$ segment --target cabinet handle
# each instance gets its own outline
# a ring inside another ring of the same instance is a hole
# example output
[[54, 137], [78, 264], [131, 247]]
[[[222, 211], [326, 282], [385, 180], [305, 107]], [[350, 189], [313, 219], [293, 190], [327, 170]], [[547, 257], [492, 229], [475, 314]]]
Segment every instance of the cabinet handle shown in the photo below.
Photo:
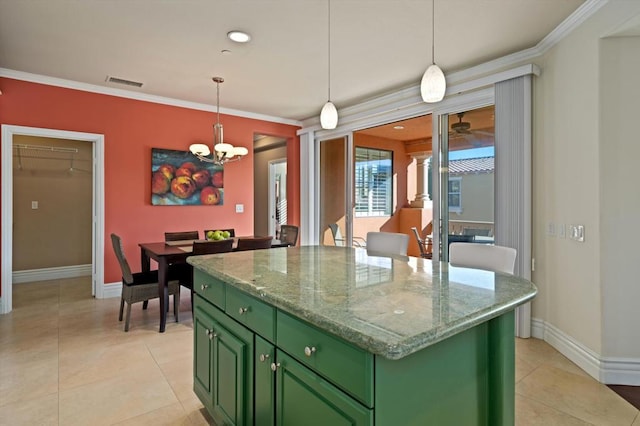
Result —
[[269, 357], [269, 354], [260, 354], [260, 357], [259, 358], [261, 362], [265, 362]]
[[271, 370], [275, 372], [281, 365], [280, 363], [271, 363]]
[[240, 308], [239, 309], [239, 314], [242, 315], [247, 312], [248, 312], [249, 308], [247, 306], [246, 308], [242, 307]]
[[316, 352], [316, 348], [314, 347], [310, 347], [306, 346], [304, 349], [304, 352], [307, 357], [311, 357], [312, 354]]
[[201, 290], [204, 291], [209, 288], [209, 285], [205, 284], [202, 284], [201, 286]]
[[205, 334], [210, 338], [208, 339], [212, 339], [212, 336], [213, 330], [205, 329]]

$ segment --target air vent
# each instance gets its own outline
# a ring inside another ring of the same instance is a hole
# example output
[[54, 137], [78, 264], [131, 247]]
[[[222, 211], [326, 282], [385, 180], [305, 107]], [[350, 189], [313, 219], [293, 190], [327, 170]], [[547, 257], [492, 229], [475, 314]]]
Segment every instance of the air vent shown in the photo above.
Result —
[[143, 83], [119, 78], [115, 77], [107, 76], [107, 77], [106, 81], [112, 83], [120, 84], [125, 85], [137, 87], [142, 87]]

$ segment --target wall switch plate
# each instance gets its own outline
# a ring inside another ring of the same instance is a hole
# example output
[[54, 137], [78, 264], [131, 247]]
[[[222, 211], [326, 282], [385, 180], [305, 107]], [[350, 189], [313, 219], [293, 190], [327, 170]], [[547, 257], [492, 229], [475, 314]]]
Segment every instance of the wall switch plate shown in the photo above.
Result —
[[584, 242], [584, 226], [582, 225], [570, 225], [569, 228], [569, 238], [576, 241], [580, 242]]
[[547, 235], [550, 236], [556, 236], [556, 227], [555, 223], [551, 222], [550, 221], [547, 225]]
[[32, 209], [36, 209], [40, 208], [38, 206], [38, 201], [32, 201], [31, 203], [31, 207]]
[[243, 213], [244, 211], [244, 205], [242, 204], [237, 204], [236, 203], [235, 208], [236, 213]]

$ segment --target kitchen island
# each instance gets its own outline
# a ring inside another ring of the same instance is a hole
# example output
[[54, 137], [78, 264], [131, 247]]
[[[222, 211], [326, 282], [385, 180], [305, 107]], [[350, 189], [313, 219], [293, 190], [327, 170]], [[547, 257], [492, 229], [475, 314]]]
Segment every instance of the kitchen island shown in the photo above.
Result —
[[361, 248], [305, 246], [190, 257], [187, 261], [194, 266], [194, 391], [218, 424], [247, 425], [492, 425], [514, 425], [515, 367], [514, 308], [534, 298], [537, 289], [531, 282], [511, 275], [458, 267], [419, 258], [398, 259], [369, 255]]

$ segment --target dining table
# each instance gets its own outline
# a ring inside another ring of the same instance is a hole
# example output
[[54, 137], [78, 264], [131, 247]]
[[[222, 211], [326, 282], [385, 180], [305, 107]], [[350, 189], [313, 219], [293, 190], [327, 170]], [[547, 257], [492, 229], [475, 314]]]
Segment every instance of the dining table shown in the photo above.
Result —
[[[141, 267], [143, 272], [150, 271], [152, 258], [158, 265], [158, 290], [160, 305], [160, 320], [159, 333], [165, 332], [167, 313], [167, 308], [169, 304], [168, 285], [169, 265], [173, 264], [186, 263], [187, 259], [191, 255], [194, 241], [206, 241], [204, 240], [181, 240], [179, 241], [139, 243], [141, 254]], [[273, 239], [271, 248], [288, 247], [289, 244]], [[234, 237], [233, 251], [236, 249], [238, 239], [252, 237]]]

